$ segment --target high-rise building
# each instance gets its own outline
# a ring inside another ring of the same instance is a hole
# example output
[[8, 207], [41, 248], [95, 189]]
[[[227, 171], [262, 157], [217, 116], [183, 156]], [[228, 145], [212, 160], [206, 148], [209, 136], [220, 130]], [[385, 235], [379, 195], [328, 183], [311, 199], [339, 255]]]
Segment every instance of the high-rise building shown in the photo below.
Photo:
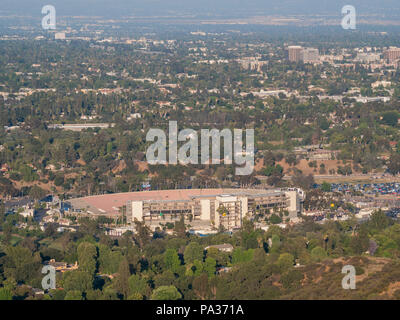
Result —
[[320, 61], [320, 58], [318, 49], [312, 48], [304, 48], [300, 46], [288, 46], [289, 61], [294, 62], [299, 62], [301, 61], [305, 63], [315, 63]]
[[301, 56], [303, 49], [301, 46], [290, 46], [288, 47], [289, 61], [293, 62], [297, 62], [301, 61]]
[[300, 55], [301, 57], [300, 59], [305, 63], [314, 63], [319, 62], [320, 58], [318, 49], [312, 48], [304, 48], [301, 53]]
[[245, 69], [251, 70], [255, 70], [259, 72], [261, 71], [263, 66], [267, 64], [267, 61], [261, 61], [256, 58], [252, 57], [248, 57], [250, 58], [245, 58], [237, 60], [240, 65]]
[[394, 62], [396, 60], [400, 59], [400, 48], [392, 47], [388, 49], [384, 52], [384, 58], [388, 60], [390, 61], [388, 62]]

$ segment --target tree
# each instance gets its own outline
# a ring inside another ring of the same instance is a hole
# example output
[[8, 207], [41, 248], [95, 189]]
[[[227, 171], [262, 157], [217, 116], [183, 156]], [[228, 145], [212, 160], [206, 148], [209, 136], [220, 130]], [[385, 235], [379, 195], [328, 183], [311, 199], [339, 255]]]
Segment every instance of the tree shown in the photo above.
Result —
[[355, 236], [353, 236], [350, 242], [350, 247], [352, 250], [354, 254], [361, 254], [368, 250], [369, 246], [369, 240], [367, 228], [364, 226], [362, 226], [359, 231]]
[[100, 299], [101, 300], [118, 300], [118, 296], [116, 290], [110, 287], [107, 287], [103, 289], [103, 293]]
[[120, 264], [118, 271], [118, 275], [116, 279], [115, 285], [115, 289], [120, 293], [123, 295], [124, 299], [127, 299], [129, 295], [130, 291], [129, 283], [129, 279], [131, 275], [130, 273], [128, 261], [125, 259], [123, 259]]
[[397, 175], [400, 171], [400, 154], [396, 153], [397, 154], [392, 154], [389, 160], [388, 169], [389, 172], [393, 175]]
[[7, 260], [6, 258], [4, 265], [4, 272], [7, 278], [12, 278], [19, 282], [28, 282], [31, 280], [40, 276], [41, 264], [41, 259], [38, 253], [34, 255], [32, 253], [29, 249], [20, 246], [10, 247], [12, 246], [6, 248], [5, 252]]
[[306, 176], [301, 173], [296, 172], [296, 173], [292, 178], [292, 183], [296, 186], [300, 187], [306, 190], [308, 190], [313, 186], [311, 185], [315, 184], [314, 178], [312, 174], [310, 174]]
[[396, 126], [398, 122], [399, 116], [400, 115], [396, 112], [394, 111], [391, 111], [384, 113], [382, 117], [382, 122], [388, 125], [392, 126]]
[[210, 290], [208, 276], [204, 273], [194, 279], [193, 282], [192, 286], [195, 293], [197, 297], [198, 297], [202, 300], [206, 300], [208, 298]]
[[287, 155], [286, 154], [285, 161], [291, 166], [297, 165], [298, 161], [295, 154], [291, 153]]
[[330, 124], [326, 118], [320, 118], [318, 122], [318, 124], [320, 128], [320, 129], [324, 130], [328, 130], [330, 126]]
[[271, 247], [269, 251], [272, 253], [276, 253], [280, 251], [279, 250], [281, 246], [281, 241], [279, 235], [275, 234], [274, 234], [271, 239]]
[[283, 288], [288, 289], [299, 289], [301, 286], [301, 282], [304, 278], [304, 277], [303, 273], [298, 270], [292, 270], [282, 275], [281, 280], [280, 280], [283, 286]]
[[29, 196], [35, 200], [39, 200], [46, 196], [46, 191], [43, 189], [35, 185], [30, 189], [29, 194]]
[[196, 260], [195, 260], [193, 264], [192, 269], [194, 271], [194, 275], [197, 276], [198, 276], [203, 273], [204, 269], [204, 263], [202, 261]]
[[282, 253], [279, 257], [277, 263], [277, 264], [281, 271], [285, 271], [292, 267], [294, 264], [294, 257], [292, 254], [286, 253]]
[[232, 264], [237, 264], [239, 263], [251, 261], [253, 257], [254, 251], [254, 249], [243, 250], [243, 249], [239, 247], [240, 248], [235, 248], [232, 253]]
[[214, 276], [216, 271], [216, 260], [210, 257], [207, 257], [204, 263], [204, 270], [208, 275], [210, 277]]
[[178, 255], [176, 250], [171, 248], [169, 250], [168, 248], [164, 254], [164, 260], [165, 266], [167, 270], [171, 270], [172, 272], [177, 273], [179, 272], [179, 268], [181, 264], [181, 262]]
[[9, 223], [3, 223], [2, 232], [3, 232], [2, 239], [2, 243], [6, 245], [10, 244], [10, 243], [12, 236], [12, 225]]
[[85, 217], [79, 219], [80, 228], [80, 232], [89, 236], [92, 237], [96, 235], [98, 231], [98, 224], [96, 220], [91, 219], [87, 217]]
[[143, 296], [139, 293], [135, 292], [137, 293], [132, 293], [128, 298], [127, 300], [143, 300]]
[[268, 177], [267, 182], [268, 184], [272, 186], [276, 186], [281, 182], [284, 175], [282, 174], [284, 173], [274, 172]]
[[322, 187], [321, 185], [321, 190], [324, 192], [331, 192], [331, 184], [326, 182], [323, 182]]
[[97, 289], [95, 290], [91, 290], [87, 291], [85, 296], [86, 300], [101, 300], [102, 295], [102, 291]]
[[46, 237], [54, 239], [57, 234], [57, 225], [54, 223], [51, 223], [47, 224], [44, 234]]
[[58, 288], [56, 289], [51, 289], [49, 292], [49, 293], [52, 298], [52, 300], [64, 300], [64, 299], [66, 295], [66, 291], [63, 289]]
[[82, 292], [86, 292], [93, 289], [93, 276], [87, 272], [83, 271], [75, 270], [73, 271], [68, 271], [63, 274], [62, 285], [65, 290], [69, 291], [73, 290], [77, 290], [82, 293]]
[[202, 246], [196, 242], [190, 242], [186, 247], [184, 253], [184, 259], [186, 264], [192, 263], [196, 260], [198, 260], [203, 261], [204, 251]]
[[82, 292], [81, 292], [78, 290], [71, 290], [70, 292], [69, 290], [65, 296], [64, 300], [83, 300]]
[[369, 223], [369, 226], [376, 230], [382, 230], [389, 226], [390, 222], [390, 218], [388, 218], [382, 210], [377, 210], [372, 213], [371, 216]]
[[55, 187], [56, 186], [62, 186], [64, 183], [64, 177], [62, 176], [57, 176], [54, 180]]
[[[149, 286], [146, 279], [145, 278], [141, 278], [139, 275], [135, 274], [129, 277], [128, 282], [131, 295], [136, 294], [140, 294], [141, 298], [142, 297], [147, 295], [149, 290]], [[139, 299], [140, 300], [143, 298]]]
[[254, 222], [244, 217], [243, 222], [243, 223], [240, 234], [241, 245], [244, 249], [248, 249], [252, 248], [253, 249], [258, 247], [257, 237], [258, 235], [259, 234], [255, 231], [255, 227]]
[[5, 207], [4, 203], [1, 202], [0, 205], [0, 224], [1, 226], [4, 221], [5, 219]]
[[143, 222], [139, 221], [135, 218], [134, 221], [136, 233], [135, 234], [135, 240], [137, 244], [138, 242], [139, 247], [142, 248], [151, 240], [151, 233], [150, 229], [146, 226], [144, 220]]
[[12, 300], [13, 295], [11, 291], [11, 290], [8, 289], [3, 287], [4, 288], [0, 288], [0, 300]]
[[186, 227], [184, 221], [184, 217], [185, 216], [181, 215], [180, 220], [176, 222], [175, 221], [174, 231], [176, 232], [177, 236], [182, 238], [186, 237]]
[[182, 298], [182, 296], [179, 292], [176, 287], [171, 285], [172, 286], [162, 286], [154, 290], [151, 296], [151, 300], [178, 300]]
[[120, 264], [123, 258], [121, 252], [117, 251], [112, 251], [110, 248], [103, 244], [99, 244], [98, 248], [99, 250], [99, 255], [98, 259], [99, 265], [99, 272], [109, 274], [113, 274], [117, 272]]
[[313, 260], [318, 262], [321, 261], [327, 257], [327, 253], [326, 252], [322, 247], [318, 246], [316, 247], [314, 247], [311, 251], [311, 256]]
[[282, 219], [277, 215], [273, 213], [270, 218], [269, 221], [273, 224], [278, 224], [282, 223]]
[[211, 257], [215, 259], [216, 260], [218, 265], [227, 265], [230, 260], [229, 254], [225, 252], [223, 252], [214, 247], [212, 247], [207, 250], [207, 257]]
[[153, 280], [154, 280], [154, 286], [156, 287], [173, 285], [176, 280], [176, 277], [174, 273], [170, 270], [167, 270], [163, 272], [156, 275]]
[[88, 272], [89, 274], [94, 275], [96, 271], [97, 266], [96, 268], [97, 260], [96, 262], [97, 254], [97, 250], [95, 245], [89, 242], [83, 242], [78, 246], [77, 250], [79, 266], [79, 269], [82, 271]]

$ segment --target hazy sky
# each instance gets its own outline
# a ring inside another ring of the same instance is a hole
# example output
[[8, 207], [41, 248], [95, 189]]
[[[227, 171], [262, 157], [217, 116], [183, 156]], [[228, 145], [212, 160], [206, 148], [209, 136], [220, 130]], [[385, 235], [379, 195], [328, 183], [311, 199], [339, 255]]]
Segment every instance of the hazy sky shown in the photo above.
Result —
[[112, 17], [119, 17], [137, 15], [155, 16], [176, 14], [212, 15], [227, 16], [238, 15], [243, 16], [260, 14], [264, 15], [269, 14], [273, 15], [286, 14], [337, 14], [344, 5], [354, 5], [360, 14], [370, 14], [377, 13], [398, 14], [400, 10], [400, 0], [1, 0], [0, 11], [1, 15], [18, 14], [40, 15], [41, 7], [50, 3], [56, 7], [58, 15], [98, 15]]

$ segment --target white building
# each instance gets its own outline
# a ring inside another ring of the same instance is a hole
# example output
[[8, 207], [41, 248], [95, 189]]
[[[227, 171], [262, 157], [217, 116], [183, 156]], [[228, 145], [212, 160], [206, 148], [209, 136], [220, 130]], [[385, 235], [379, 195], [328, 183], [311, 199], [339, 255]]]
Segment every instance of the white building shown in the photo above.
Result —
[[377, 81], [373, 83], [372, 82], [371, 86], [373, 89], [377, 88], [381, 86], [384, 88], [391, 87], [392, 83], [393, 82], [387, 81]]
[[316, 63], [320, 61], [320, 58], [318, 49], [312, 48], [304, 48], [301, 54], [301, 60], [305, 63]]
[[23, 216], [24, 218], [31, 217], [33, 218], [34, 216], [35, 209], [29, 208], [25, 208], [24, 211], [20, 212], [19, 214]]
[[63, 32], [57, 32], [59, 33], [55, 33], [55, 40], [65, 40], [66, 38], [66, 34]]

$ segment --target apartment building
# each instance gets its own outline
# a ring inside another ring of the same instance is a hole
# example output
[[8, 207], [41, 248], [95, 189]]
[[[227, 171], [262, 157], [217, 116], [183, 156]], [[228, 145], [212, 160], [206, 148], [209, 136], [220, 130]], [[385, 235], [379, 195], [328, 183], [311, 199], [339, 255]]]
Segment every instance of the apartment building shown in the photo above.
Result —
[[289, 46], [288, 49], [289, 61], [293, 62], [297, 62], [301, 61], [301, 54], [303, 50], [304, 49], [300, 46]]
[[394, 47], [392, 47], [388, 49], [384, 52], [384, 58], [388, 60], [390, 64], [391, 63], [394, 62], [399, 59], [400, 59], [400, 48]]
[[320, 59], [319, 50], [315, 48], [304, 48], [300, 46], [289, 46], [288, 49], [288, 53], [289, 61], [294, 62], [298, 62], [302, 61], [304, 63], [316, 63], [320, 61]]

